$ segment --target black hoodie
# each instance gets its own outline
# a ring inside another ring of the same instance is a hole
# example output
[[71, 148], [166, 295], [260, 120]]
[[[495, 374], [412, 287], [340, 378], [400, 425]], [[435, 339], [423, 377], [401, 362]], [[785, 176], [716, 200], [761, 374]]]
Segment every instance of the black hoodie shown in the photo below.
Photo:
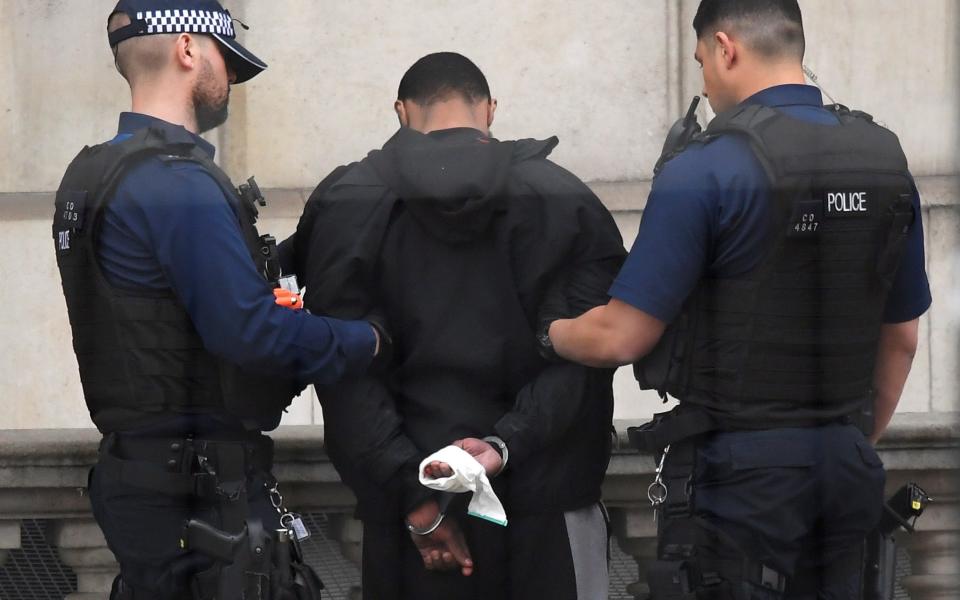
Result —
[[415, 480], [420, 459], [459, 438], [498, 435], [508, 443], [511, 467], [494, 482], [509, 515], [581, 508], [598, 500], [609, 454], [612, 407], [611, 372], [568, 363], [548, 364], [538, 354], [534, 335], [549, 286], [561, 276], [568, 280], [570, 315], [606, 302], [606, 292], [625, 255], [619, 232], [609, 213], [581, 181], [546, 158], [558, 140], [501, 142], [471, 129], [450, 129], [425, 135], [403, 128], [381, 149], [324, 181], [312, 196], [296, 233], [310, 311], [342, 318], [371, 318], [384, 322], [394, 340], [392, 362], [382, 373], [318, 390], [324, 412], [326, 449], [342, 477], [357, 495], [363, 519], [392, 520], [408, 511], [431, 494]]

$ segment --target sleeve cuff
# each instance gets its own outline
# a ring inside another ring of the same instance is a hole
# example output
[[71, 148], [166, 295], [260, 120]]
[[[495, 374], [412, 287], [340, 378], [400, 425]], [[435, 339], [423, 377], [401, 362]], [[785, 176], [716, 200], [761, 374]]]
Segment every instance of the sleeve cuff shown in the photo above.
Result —
[[515, 465], [524, 461], [530, 454], [530, 445], [528, 442], [529, 435], [523, 435], [528, 431], [528, 427], [523, 418], [512, 412], [506, 414], [495, 424], [494, 429], [496, 435], [502, 439], [509, 449], [510, 457], [510, 463]]
[[669, 323], [673, 321], [680, 312], [681, 307], [671, 306], [665, 303], [661, 302], [637, 292], [634, 288], [617, 279], [612, 285], [608, 293], [610, 297], [621, 301], [635, 308], [644, 312], [665, 323]]
[[357, 375], [366, 371], [373, 361], [376, 348], [376, 336], [370, 324], [365, 321], [338, 321], [336, 327], [338, 336], [340, 340], [346, 361], [346, 374]]
[[909, 322], [922, 317], [928, 311], [932, 304], [932, 297], [928, 290], [926, 295], [922, 301], [915, 306], [907, 309], [898, 311], [886, 310], [883, 316], [883, 323], [889, 325]]
[[404, 465], [395, 476], [394, 484], [399, 488], [400, 499], [402, 514], [406, 516], [420, 505], [430, 499], [434, 496], [434, 492], [420, 483], [418, 474], [419, 462], [412, 462]]

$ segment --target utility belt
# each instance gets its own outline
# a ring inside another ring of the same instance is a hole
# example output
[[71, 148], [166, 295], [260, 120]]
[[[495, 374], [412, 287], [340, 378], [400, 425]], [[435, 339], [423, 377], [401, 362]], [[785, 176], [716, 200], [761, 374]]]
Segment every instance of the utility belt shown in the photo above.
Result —
[[[304, 561], [300, 541], [310, 536], [299, 516], [286, 510], [275, 479], [270, 473], [273, 461], [273, 442], [269, 437], [254, 433], [224, 439], [198, 438], [144, 438], [112, 433], [102, 439], [97, 467], [102, 476], [123, 484], [165, 495], [204, 500], [216, 508], [219, 523], [210, 523], [196, 519], [187, 520], [181, 533], [180, 548], [212, 558], [215, 562], [212, 568], [194, 575], [190, 581], [190, 593], [195, 600], [242, 598], [246, 600], [318, 600], [324, 584]], [[247, 486], [252, 483], [263, 490], [253, 489], [249, 492], [266, 494], [279, 515], [280, 529], [268, 528], [259, 519], [250, 517]], [[116, 587], [111, 600], [153, 600], [152, 594], [131, 588], [121, 581]]]
[[[640, 426], [628, 428], [628, 434], [631, 445], [639, 451], [658, 454], [672, 444], [716, 431], [743, 430], [728, 425], [706, 410], [695, 405], [681, 404], [670, 411], [655, 414], [651, 421]], [[817, 427], [836, 424], [854, 425], [866, 435], [872, 433], [873, 421], [873, 413], [865, 404], [862, 409], [852, 414], [830, 419], [808, 420], [794, 422], [774, 427]]]
[[170, 496], [187, 496], [212, 500], [224, 495], [238, 497], [245, 480], [254, 473], [269, 473], [273, 462], [273, 442], [269, 437], [257, 434], [241, 439], [173, 438], [142, 438], [110, 433], [101, 442], [97, 468], [107, 477], [120, 483]]

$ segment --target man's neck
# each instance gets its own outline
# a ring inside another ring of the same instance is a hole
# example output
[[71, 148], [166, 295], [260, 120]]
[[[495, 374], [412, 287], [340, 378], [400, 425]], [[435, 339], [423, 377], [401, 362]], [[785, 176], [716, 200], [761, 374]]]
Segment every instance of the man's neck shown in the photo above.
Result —
[[784, 85], [806, 85], [806, 80], [801, 64], [790, 64], [758, 70], [756, 74], [745, 81], [738, 94], [738, 102], [742, 102], [760, 92], [773, 87]]
[[474, 107], [460, 101], [450, 100], [436, 103], [423, 113], [421, 122], [411, 123], [412, 127], [421, 133], [428, 134], [432, 132], [450, 129], [467, 128], [478, 130], [487, 135], [488, 131], [485, 123], [481, 121]]
[[424, 134], [428, 134], [433, 132], [454, 129], [473, 129], [479, 131], [485, 135], [488, 135], [487, 131], [477, 126], [477, 123], [454, 119], [449, 120], [433, 120], [426, 122], [420, 126], [414, 129]]
[[185, 98], [179, 98], [177, 95], [151, 88], [137, 88], [132, 91], [132, 111], [138, 113], [147, 115], [173, 124], [180, 125], [192, 133], [197, 134], [198, 130], [196, 116], [189, 101]]

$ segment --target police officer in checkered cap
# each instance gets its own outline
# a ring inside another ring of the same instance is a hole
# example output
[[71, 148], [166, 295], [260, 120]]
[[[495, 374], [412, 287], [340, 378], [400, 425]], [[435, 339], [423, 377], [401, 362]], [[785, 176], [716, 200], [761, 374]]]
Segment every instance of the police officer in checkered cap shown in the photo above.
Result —
[[285, 277], [275, 240], [256, 231], [256, 184], [240, 193], [213, 160], [215, 148], [198, 135], [226, 121], [230, 86], [258, 75], [267, 65], [236, 42], [232, 15], [214, 0], [121, 0], [108, 19], [108, 34], [118, 70], [131, 86], [132, 110], [120, 114], [119, 131], [110, 141], [82, 150], [68, 168], [57, 194], [53, 236], [87, 408], [104, 438], [88, 482], [92, 511], [121, 567], [110, 597], [123, 600], [219, 599], [316, 600], [321, 585], [295, 548], [307, 531], [297, 516], [288, 512], [272, 473], [273, 443], [263, 432], [277, 428], [283, 411], [306, 383], [330, 384], [365, 371], [379, 350], [379, 334], [368, 322], [331, 319], [301, 311], [290, 277]]

